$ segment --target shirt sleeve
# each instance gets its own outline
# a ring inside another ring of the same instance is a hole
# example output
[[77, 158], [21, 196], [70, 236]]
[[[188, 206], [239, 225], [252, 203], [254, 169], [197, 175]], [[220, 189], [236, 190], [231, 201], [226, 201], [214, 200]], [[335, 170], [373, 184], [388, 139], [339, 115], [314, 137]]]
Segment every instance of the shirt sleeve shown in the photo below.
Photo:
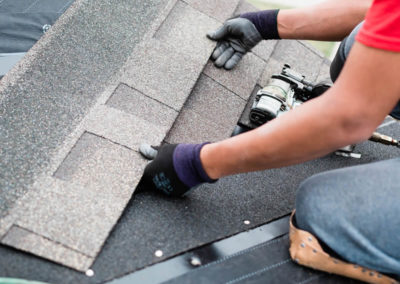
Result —
[[372, 5], [367, 14], [365, 22], [362, 27], [356, 38], [357, 41], [365, 45], [372, 47], [391, 51], [400, 52], [400, 0], [374, 0]]

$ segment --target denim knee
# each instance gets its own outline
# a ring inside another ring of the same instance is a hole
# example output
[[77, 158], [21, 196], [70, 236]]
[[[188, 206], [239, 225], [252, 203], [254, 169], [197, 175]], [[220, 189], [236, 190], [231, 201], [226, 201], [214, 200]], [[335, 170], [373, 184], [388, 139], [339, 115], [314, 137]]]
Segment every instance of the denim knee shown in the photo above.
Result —
[[333, 218], [332, 214], [337, 209], [336, 207], [339, 201], [335, 189], [335, 181], [332, 181], [328, 173], [321, 173], [323, 174], [318, 174], [311, 177], [302, 182], [297, 192], [296, 201], [296, 222], [299, 228], [315, 234], [319, 231], [328, 229], [324, 227], [332, 226]]

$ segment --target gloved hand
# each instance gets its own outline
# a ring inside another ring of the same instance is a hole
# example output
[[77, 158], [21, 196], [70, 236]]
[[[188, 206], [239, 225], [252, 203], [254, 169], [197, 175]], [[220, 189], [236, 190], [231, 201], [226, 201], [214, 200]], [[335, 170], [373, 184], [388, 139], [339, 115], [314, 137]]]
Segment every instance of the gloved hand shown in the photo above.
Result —
[[154, 160], [146, 166], [142, 180], [146, 182], [147, 185], [169, 196], [181, 196], [191, 189], [205, 182], [214, 182], [216, 181], [208, 177], [202, 166], [200, 159], [200, 152], [202, 148], [206, 143], [202, 144], [178, 144], [166, 145], [155, 149], [157, 154], [151, 149], [141, 146], [140, 152], [147, 158], [151, 157], [156, 154]]
[[210, 39], [218, 41], [218, 43], [210, 58], [214, 61], [215, 66], [224, 68], [229, 70], [235, 67], [241, 59], [245, 53], [249, 51], [263, 39], [279, 39], [277, 27], [277, 17], [279, 10], [268, 10], [264, 11], [243, 14], [238, 17], [227, 20], [218, 30], [208, 33], [207, 35]]
[[226, 21], [220, 28], [214, 32], [208, 33], [207, 35], [210, 39], [218, 41], [218, 43], [210, 58], [214, 61], [215, 66], [219, 67], [223, 67], [228, 70], [232, 69], [241, 59], [245, 53], [249, 51], [263, 39], [252, 22], [247, 19], [241, 18], [236, 18]]

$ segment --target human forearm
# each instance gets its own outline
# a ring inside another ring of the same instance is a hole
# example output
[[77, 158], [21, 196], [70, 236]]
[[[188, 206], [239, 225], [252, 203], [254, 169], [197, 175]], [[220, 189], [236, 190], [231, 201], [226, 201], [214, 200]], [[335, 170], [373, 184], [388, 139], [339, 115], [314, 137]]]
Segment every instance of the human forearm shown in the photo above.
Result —
[[270, 122], [255, 130], [221, 142], [208, 145], [204, 147], [200, 154], [201, 161], [206, 172], [211, 178], [218, 178], [226, 175], [285, 166], [309, 160], [323, 155], [343, 146], [367, 139], [399, 100], [400, 82], [397, 77], [397, 69], [400, 64], [400, 53], [396, 53], [370, 48], [358, 43], [356, 43], [338, 80], [333, 87], [321, 96]]
[[227, 175], [281, 167], [299, 163], [319, 157], [341, 147], [362, 139], [363, 134], [353, 131], [349, 131], [348, 123], [344, 122], [347, 118], [337, 115], [335, 109], [339, 107], [329, 103], [329, 98], [321, 97], [302, 106], [281, 117], [270, 122], [250, 132], [216, 143], [205, 146], [200, 154], [205, 170], [211, 178], [219, 178]]
[[371, 0], [363, 0], [355, 1], [341, 0], [339, 1], [327, 1], [314, 5], [295, 9], [281, 10], [278, 15], [278, 30], [279, 36], [283, 39], [298, 39], [321, 40], [326, 40], [339, 41], [349, 34], [354, 27], [363, 20], [368, 9], [372, 2]]

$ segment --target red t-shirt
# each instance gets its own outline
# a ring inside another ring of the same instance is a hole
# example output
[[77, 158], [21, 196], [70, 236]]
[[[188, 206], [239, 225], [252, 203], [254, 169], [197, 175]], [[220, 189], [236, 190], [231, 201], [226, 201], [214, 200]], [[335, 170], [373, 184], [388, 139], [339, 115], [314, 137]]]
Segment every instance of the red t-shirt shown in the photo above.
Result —
[[368, 46], [381, 49], [400, 52], [400, 0], [374, 0], [372, 5], [367, 14], [366, 19], [361, 29], [356, 38], [356, 40]]

